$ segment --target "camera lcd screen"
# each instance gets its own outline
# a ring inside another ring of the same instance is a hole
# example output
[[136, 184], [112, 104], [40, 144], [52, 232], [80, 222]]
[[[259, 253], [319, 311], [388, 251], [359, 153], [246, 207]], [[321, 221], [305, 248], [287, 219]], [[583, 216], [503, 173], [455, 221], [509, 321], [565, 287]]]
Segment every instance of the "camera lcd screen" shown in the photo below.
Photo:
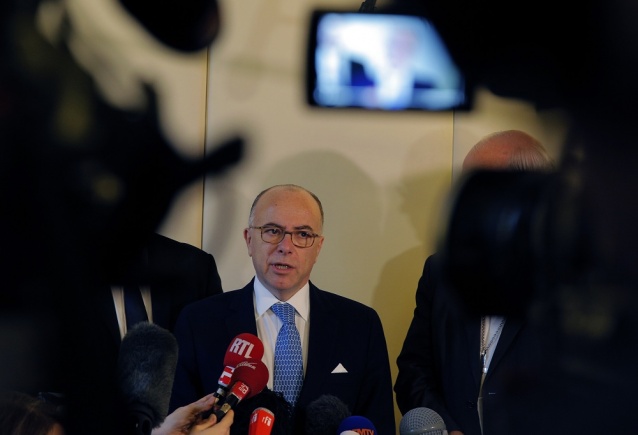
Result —
[[332, 108], [358, 108], [376, 110], [422, 110], [437, 111], [468, 108], [469, 104], [465, 80], [460, 70], [455, 64], [439, 34], [429, 21], [420, 16], [367, 13], [315, 11], [312, 18], [308, 51], [308, 64], [306, 88], [309, 105]]

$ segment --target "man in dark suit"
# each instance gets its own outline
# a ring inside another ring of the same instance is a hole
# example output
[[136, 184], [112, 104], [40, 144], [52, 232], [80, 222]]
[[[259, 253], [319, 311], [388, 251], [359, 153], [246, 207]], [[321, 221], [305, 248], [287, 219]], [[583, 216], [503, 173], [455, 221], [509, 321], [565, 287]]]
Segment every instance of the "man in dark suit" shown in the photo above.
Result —
[[[107, 407], [117, 407], [116, 401], [110, 398], [117, 398], [118, 357], [121, 342], [127, 331], [126, 307], [124, 303], [123, 286], [131, 287], [143, 301], [146, 319], [172, 332], [179, 313], [185, 305], [208, 296], [222, 293], [221, 281], [215, 261], [212, 255], [196, 247], [170, 239], [158, 234], [152, 234], [139, 253], [122, 252], [122, 256], [133, 260], [126, 261], [126, 273], [117, 273], [108, 278], [97, 280], [94, 288], [87, 288], [77, 294], [83, 299], [77, 303], [86, 308], [81, 312], [74, 342], [80, 351], [74, 358], [75, 376], [79, 381], [75, 383], [81, 397], [89, 397], [99, 391], [98, 403], [83, 412], [82, 419], [90, 425], [92, 411], [97, 415]], [[110, 433], [106, 422], [102, 433]], [[111, 414], [118, 415], [115, 409]]]
[[[417, 289], [414, 315], [397, 362], [399, 371], [394, 388], [398, 406], [403, 414], [417, 407], [431, 408], [442, 416], [450, 435], [506, 435], [515, 433], [504, 407], [514, 394], [512, 388], [521, 387], [535, 369], [538, 339], [522, 319], [474, 315], [467, 310], [453, 292], [442, 283], [439, 257], [435, 254], [427, 259]], [[489, 135], [474, 146], [463, 162], [463, 172], [478, 169], [547, 170], [552, 167], [551, 160], [539, 142], [524, 132], [510, 130]], [[511, 383], [515, 379], [518, 384]]]
[[[127, 287], [132, 284], [141, 290], [149, 320], [166, 329], [172, 331], [182, 308], [192, 302], [223, 292], [220, 278], [214, 257], [210, 254], [194, 246], [173, 240], [159, 234], [152, 234], [148, 242], [130, 269], [130, 274], [120, 283]], [[108, 295], [101, 293], [105, 303], [101, 305], [103, 318], [116, 343], [126, 332], [125, 321], [118, 327], [118, 319], [127, 320], [121, 314], [116, 317], [118, 293], [122, 286], [111, 286], [111, 291]]]
[[[268, 388], [284, 393], [294, 408], [296, 428], [292, 433], [301, 433], [305, 418], [314, 418], [304, 414], [307, 405], [323, 394], [334, 395], [343, 401], [354, 415], [364, 416], [372, 420], [381, 435], [395, 435], [391, 377], [386, 343], [380, 319], [373, 309], [362, 304], [319, 289], [309, 281], [311, 271], [323, 244], [323, 211], [319, 198], [305, 189], [292, 184], [270, 187], [258, 195], [251, 208], [248, 228], [244, 229], [244, 237], [257, 275], [246, 287], [204, 300], [186, 307], [178, 320], [175, 331], [180, 350], [170, 409], [175, 409], [217, 389], [218, 379], [224, 367], [223, 362], [226, 350], [232, 339], [240, 333], [255, 333], [264, 344], [263, 361], [269, 370]], [[276, 311], [282, 305], [293, 305], [294, 325], [300, 341], [301, 377], [301, 390], [291, 396], [277, 385], [278, 359], [278, 337], [284, 329]]]
[[[223, 292], [220, 278], [214, 257], [210, 254], [189, 244], [179, 242], [158, 234], [153, 234], [139, 255], [135, 256], [126, 276], [110, 287], [106, 286], [92, 293], [94, 313], [92, 336], [99, 346], [105, 360], [112, 362], [115, 367], [120, 343], [127, 330], [123, 291], [123, 286], [131, 286], [142, 295], [148, 320], [170, 331], [174, 328], [178, 316], [183, 307], [192, 302]], [[101, 337], [100, 341], [95, 339], [98, 333]]]

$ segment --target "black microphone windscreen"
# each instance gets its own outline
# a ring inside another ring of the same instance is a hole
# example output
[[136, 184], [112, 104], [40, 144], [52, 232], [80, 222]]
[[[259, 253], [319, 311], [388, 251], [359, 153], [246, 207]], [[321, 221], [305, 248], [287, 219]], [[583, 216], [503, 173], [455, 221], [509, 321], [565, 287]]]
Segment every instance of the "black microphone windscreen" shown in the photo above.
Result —
[[141, 433], [150, 433], [151, 429], [159, 426], [167, 416], [177, 361], [178, 347], [176, 339], [168, 330], [148, 322], [141, 322], [134, 326], [125, 336], [122, 341], [118, 358], [118, 383], [123, 402], [131, 418], [136, 420], [143, 429]]
[[336, 434], [340, 424], [345, 419], [352, 415], [346, 404], [335, 396], [326, 394], [319, 397], [307, 405], [305, 412], [305, 435], [315, 435]]
[[400, 423], [400, 435], [443, 435], [447, 434], [445, 423], [440, 415], [433, 410], [425, 407], [419, 407], [408, 411], [403, 417]]

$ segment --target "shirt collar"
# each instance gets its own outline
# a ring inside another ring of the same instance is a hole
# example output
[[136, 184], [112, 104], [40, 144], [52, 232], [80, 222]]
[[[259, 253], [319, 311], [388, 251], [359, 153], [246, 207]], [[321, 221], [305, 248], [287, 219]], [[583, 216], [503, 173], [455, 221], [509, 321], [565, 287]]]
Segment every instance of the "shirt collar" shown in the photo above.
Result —
[[[280, 301], [261, 283], [257, 277], [255, 277], [254, 282], [255, 305], [258, 318], [260, 317], [274, 304]], [[308, 320], [309, 310], [309, 283], [307, 282], [303, 287], [296, 292], [294, 296], [290, 298], [287, 302], [294, 307], [299, 315], [306, 321]]]

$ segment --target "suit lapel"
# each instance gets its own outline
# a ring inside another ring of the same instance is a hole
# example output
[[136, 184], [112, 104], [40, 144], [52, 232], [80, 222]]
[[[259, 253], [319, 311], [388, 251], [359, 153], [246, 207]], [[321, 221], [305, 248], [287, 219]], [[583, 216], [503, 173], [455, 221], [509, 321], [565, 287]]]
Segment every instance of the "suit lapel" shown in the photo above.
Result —
[[477, 390], [480, 384], [482, 369], [480, 361], [480, 318], [472, 316], [467, 319], [466, 326], [467, 343], [468, 343], [467, 349], [469, 349], [468, 357], [469, 361], [468, 361]]
[[253, 295], [254, 291], [253, 280], [249, 284], [240, 290], [232, 292], [236, 296], [229, 305], [228, 314], [225, 318], [225, 322], [227, 329], [231, 334], [242, 333], [246, 332], [257, 335], [257, 329], [254, 314], [254, 306]]
[[522, 320], [514, 318], [507, 318], [493, 354], [486, 379], [489, 375], [497, 366], [510, 347], [516, 336], [522, 327], [524, 322]]
[[118, 325], [114, 302], [111, 289], [109, 286], [104, 286], [95, 292], [96, 302], [95, 307], [99, 312], [99, 316], [105, 324], [110, 337], [118, 349], [121, 341], [119, 325]]
[[151, 288], [151, 301], [153, 317], [153, 323], [168, 329], [170, 326], [171, 315], [170, 311], [171, 301], [170, 302], [171, 294], [158, 284], [154, 284]]
[[334, 343], [339, 338], [340, 323], [336, 320], [329, 303], [321, 295], [318, 289], [310, 282], [310, 322], [307, 364], [306, 369], [306, 375], [299, 399], [299, 403], [308, 403], [309, 400], [316, 398], [316, 392], [321, 391], [325, 382], [325, 377], [330, 376], [330, 372], [334, 367], [329, 368], [325, 366], [325, 361], [331, 361], [330, 355], [334, 352]]

